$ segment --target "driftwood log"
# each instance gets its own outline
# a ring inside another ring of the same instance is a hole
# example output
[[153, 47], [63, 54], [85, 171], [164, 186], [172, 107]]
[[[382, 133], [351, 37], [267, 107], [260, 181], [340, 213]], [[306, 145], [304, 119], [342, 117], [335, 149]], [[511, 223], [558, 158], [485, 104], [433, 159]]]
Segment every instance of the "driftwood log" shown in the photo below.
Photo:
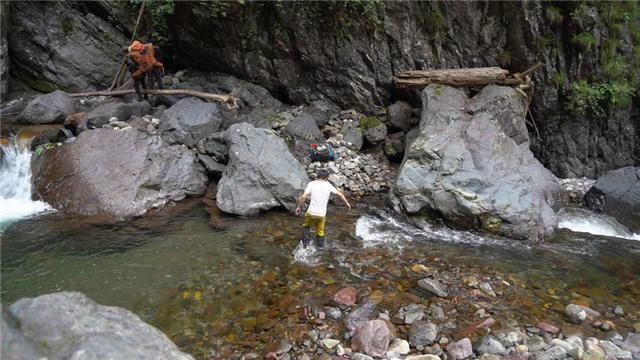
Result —
[[[238, 106], [237, 100], [234, 96], [230, 95], [216, 94], [186, 89], [161, 89], [159, 90], [142, 90], [142, 93], [154, 95], [186, 95], [198, 97], [205, 100], [216, 101], [225, 104], [230, 108], [237, 108]], [[102, 91], [98, 91], [70, 94], [71, 97], [105, 96], [123, 96], [132, 94], [136, 94], [134, 89], [124, 89], [126, 90]]]
[[419, 88], [424, 87], [432, 83], [447, 85], [456, 87], [465, 86], [481, 86], [493, 84], [511, 86], [525, 85], [529, 81], [527, 77], [536, 70], [544, 65], [542, 63], [538, 63], [522, 73], [516, 73], [510, 76], [508, 70], [496, 67], [452, 69], [426, 70], [410, 70], [398, 73], [393, 77], [397, 88]]

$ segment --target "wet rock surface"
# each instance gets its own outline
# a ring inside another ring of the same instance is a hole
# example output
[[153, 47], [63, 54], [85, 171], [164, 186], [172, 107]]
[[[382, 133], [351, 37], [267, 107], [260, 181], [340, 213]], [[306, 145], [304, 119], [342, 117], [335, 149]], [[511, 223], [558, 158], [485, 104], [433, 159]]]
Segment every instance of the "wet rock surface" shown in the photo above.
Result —
[[33, 159], [34, 176], [33, 180], [36, 194], [56, 209], [70, 213], [89, 215], [106, 215], [120, 220], [143, 215], [150, 209], [163, 207], [173, 201], [178, 201], [190, 196], [196, 196], [204, 194], [207, 182], [204, 170], [192, 153], [182, 146], [170, 146], [160, 138], [130, 128], [126, 130], [100, 129], [83, 132], [71, 143], [49, 149]]
[[[60, 292], [33, 298], [21, 299], [8, 308], [9, 316], [19, 324], [19, 329], [13, 328], [6, 334], [6, 323], [3, 316], [3, 346], [6, 341], [11, 341], [15, 347], [2, 347], [3, 358], [11, 359], [13, 355], [23, 359], [39, 359], [43, 357], [51, 359], [78, 358], [121, 358], [141, 360], [146, 359], [175, 359], [188, 360], [194, 358], [182, 352], [159, 330], [145, 323], [136, 315], [122, 308], [102, 306], [94, 302], [83, 294], [75, 292]], [[18, 337], [21, 345], [17, 346]], [[19, 350], [17, 354], [12, 350]]]
[[598, 179], [591, 189], [585, 196], [585, 200], [588, 207], [595, 211], [603, 212], [613, 217], [634, 232], [640, 232], [640, 167], [625, 167], [607, 173]]
[[261, 210], [267, 210], [278, 206], [282, 206], [291, 211], [296, 208], [296, 199], [304, 189], [309, 180], [301, 164], [295, 159], [282, 139], [276, 135], [273, 131], [254, 127], [246, 122], [231, 126], [226, 132], [224, 138], [229, 147], [229, 162], [219, 182], [216, 201], [219, 208], [228, 213], [239, 215], [255, 215]]
[[75, 113], [78, 106], [76, 100], [71, 97], [67, 93], [57, 90], [51, 93], [37, 96], [36, 98], [29, 102], [25, 109], [17, 116], [17, 121], [29, 124], [41, 124], [62, 123], [68, 115]]

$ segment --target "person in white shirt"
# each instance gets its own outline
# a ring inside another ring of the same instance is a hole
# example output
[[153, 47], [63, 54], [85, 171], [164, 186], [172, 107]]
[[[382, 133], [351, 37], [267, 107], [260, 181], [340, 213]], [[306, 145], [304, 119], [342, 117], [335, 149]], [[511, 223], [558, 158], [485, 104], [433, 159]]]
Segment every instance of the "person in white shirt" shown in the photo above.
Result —
[[303, 228], [303, 235], [302, 242], [305, 247], [309, 245], [310, 241], [310, 227], [314, 225], [316, 232], [316, 243], [319, 248], [324, 247], [325, 239], [324, 227], [325, 227], [327, 204], [331, 194], [336, 194], [344, 203], [349, 210], [351, 210], [351, 206], [343, 193], [335, 188], [328, 180], [329, 173], [325, 170], [319, 170], [317, 176], [317, 180], [309, 182], [305, 190], [298, 199], [298, 205], [295, 211], [296, 216], [300, 214], [307, 198], [310, 197], [310, 205], [304, 217]]

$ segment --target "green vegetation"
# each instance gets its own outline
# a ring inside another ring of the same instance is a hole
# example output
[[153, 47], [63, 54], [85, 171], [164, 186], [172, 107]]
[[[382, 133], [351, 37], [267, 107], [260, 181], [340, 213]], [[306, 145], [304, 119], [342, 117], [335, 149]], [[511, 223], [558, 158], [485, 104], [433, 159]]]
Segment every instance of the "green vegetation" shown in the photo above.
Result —
[[566, 74], [563, 72], [556, 72], [553, 76], [553, 81], [557, 88], [558, 87], [563, 86], [566, 81]]
[[558, 25], [562, 23], [564, 19], [564, 18], [560, 11], [561, 10], [556, 7], [552, 6], [547, 6], [545, 9], [545, 14], [550, 23], [554, 25]]
[[70, 18], [64, 18], [61, 23], [64, 34], [67, 35], [73, 30], [73, 20]]
[[611, 106], [616, 107], [628, 104], [631, 96], [635, 90], [630, 84], [624, 81], [618, 82], [617, 81], [598, 83], [590, 83], [583, 80], [572, 84], [568, 104], [568, 108], [572, 111], [578, 113], [591, 113], [599, 117], [604, 117]]
[[[174, 13], [175, 7], [175, 2], [172, 0], [130, 0], [128, 1], [115, 2], [117, 5], [123, 7], [128, 11], [135, 13], [137, 15], [142, 3], [145, 2], [145, 14], [143, 15], [144, 23], [147, 29], [147, 33], [151, 35], [155, 41], [160, 43], [169, 41], [173, 38], [169, 28], [169, 18]], [[138, 31], [138, 35], [143, 34], [142, 27]]]
[[584, 32], [580, 33], [573, 36], [571, 41], [576, 44], [587, 50], [591, 50], [594, 46], [596, 42], [596, 39], [594, 35], [590, 33]]
[[[596, 50], [596, 39], [593, 34], [596, 25], [592, 19], [595, 12], [602, 19], [606, 27], [602, 37], [603, 41], [599, 47], [599, 63], [601, 71], [581, 80], [571, 84], [567, 105], [570, 110], [579, 113], [589, 113], [599, 117], [605, 117], [608, 111], [627, 104], [640, 87], [640, 7], [637, 2], [630, 1], [626, 2], [583, 2], [575, 8], [571, 16], [572, 22], [584, 31], [574, 36], [571, 41], [582, 49], [588, 51]], [[627, 30], [631, 36], [632, 51], [628, 51], [628, 46], [624, 46]]]
[[47, 143], [40, 145], [37, 148], [36, 146], [35, 152], [38, 156], [42, 155], [45, 151], [53, 148], [58, 147], [62, 145], [63, 144], [59, 142], [57, 143]]
[[504, 66], [507, 66], [511, 64], [512, 59], [512, 55], [510, 51], [506, 50], [504, 50], [504, 51], [499, 54], [498, 53], [497, 59], [500, 64]]
[[419, 26], [423, 28], [429, 35], [433, 36], [440, 32], [445, 26], [445, 19], [443, 15], [437, 6], [437, 3], [435, 3], [436, 8], [431, 10], [419, 12], [417, 14], [417, 19]]
[[589, 20], [589, 8], [585, 3], [581, 3], [571, 14], [571, 18], [572, 22], [579, 26], [579, 27], [584, 28], [587, 24]]

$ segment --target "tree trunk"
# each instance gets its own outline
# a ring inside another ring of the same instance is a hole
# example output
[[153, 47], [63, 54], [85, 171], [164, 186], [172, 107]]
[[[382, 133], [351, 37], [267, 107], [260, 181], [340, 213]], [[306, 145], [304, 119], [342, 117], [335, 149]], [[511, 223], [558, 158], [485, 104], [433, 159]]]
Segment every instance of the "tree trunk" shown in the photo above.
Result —
[[[237, 108], [238, 106], [236, 98], [231, 95], [216, 94], [192, 90], [186, 89], [161, 89], [159, 90], [142, 90], [142, 93], [156, 95], [187, 95], [201, 98], [205, 100], [211, 100], [226, 104], [231, 108]], [[123, 96], [132, 94], [136, 94], [134, 89], [126, 89], [128, 90], [104, 91], [99, 91], [69, 94], [72, 97], [103, 96]]]
[[512, 86], [522, 85], [527, 82], [527, 76], [544, 65], [542, 63], [538, 63], [521, 73], [513, 74], [510, 78], [508, 70], [496, 67], [476, 68], [449, 69], [431, 70], [410, 70], [398, 73], [394, 79], [395, 84], [399, 88], [418, 88], [426, 86], [432, 83], [454, 86], [481, 86], [493, 84]]

